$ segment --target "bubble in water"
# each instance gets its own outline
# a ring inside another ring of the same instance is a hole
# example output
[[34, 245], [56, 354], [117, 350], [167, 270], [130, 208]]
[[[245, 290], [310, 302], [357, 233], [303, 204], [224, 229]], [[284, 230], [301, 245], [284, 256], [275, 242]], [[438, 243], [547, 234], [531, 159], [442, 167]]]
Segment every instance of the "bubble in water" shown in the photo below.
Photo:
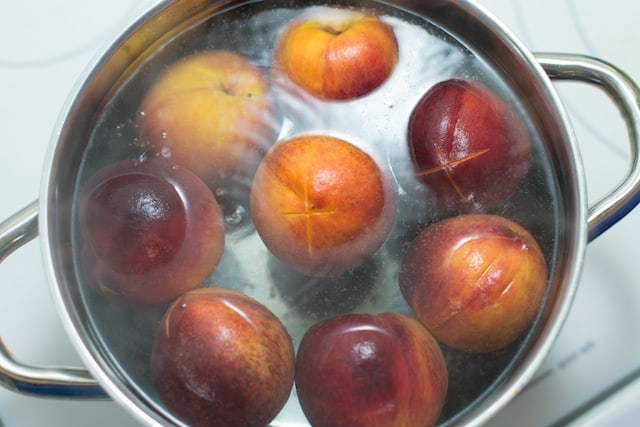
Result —
[[147, 156], [148, 157], [146, 152], [141, 152], [135, 160], [134, 164], [137, 166], [143, 163], [147, 160]]
[[233, 211], [229, 214], [225, 216], [225, 222], [230, 225], [237, 225], [241, 223], [245, 217], [246, 215], [246, 210], [243, 206], [239, 205], [237, 205]]
[[163, 158], [168, 159], [170, 159], [172, 156], [171, 150], [169, 147], [165, 146], [163, 146], [160, 152], [160, 154]]

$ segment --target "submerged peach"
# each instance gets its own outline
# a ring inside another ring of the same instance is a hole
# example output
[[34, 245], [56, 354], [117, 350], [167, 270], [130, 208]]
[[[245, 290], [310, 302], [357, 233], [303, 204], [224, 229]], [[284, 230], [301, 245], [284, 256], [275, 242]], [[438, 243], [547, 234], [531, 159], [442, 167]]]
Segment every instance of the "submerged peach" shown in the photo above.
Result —
[[307, 275], [330, 276], [338, 275], [362, 263], [374, 253], [384, 242], [393, 224], [396, 211], [396, 195], [388, 180], [371, 156], [351, 143], [331, 136], [315, 135], [304, 135], [276, 143], [267, 154], [256, 172], [251, 191], [251, 212], [257, 230], [268, 249], [280, 260], [292, 268]]
[[267, 425], [280, 411], [288, 399], [294, 380], [294, 351], [291, 339], [279, 319], [263, 304], [239, 292], [217, 288], [204, 288], [192, 291], [177, 299], [167, 311], [159, 326], [153, 346], [151, 360], [153, 382], [162, 400], [169, 409], [190, 425], [230, 427]]
[[400, 273], [400, 288], [409, 304], [423, 324], [442, 342], [456, 349], [471, 352], [489, 352], [505, 347], [514, 341], [530, 326], [540, 309], [547, 287], [547, 267], [544, 255], [533, 236], [521, 226], [503, 217], [492, 215], [460, 215], [435, 223], [424, 230], [411, 244], [402, 262]]
[[410, 117], [407, 140], [417, 179], [433, 190], [438, 207], [447, 212], [480, 213], [499, 209], [517, 189], [528, 170], [531, 159], [531, 145], [526, 125], [513, 107], [480, 83], [454, 79], [438, 83], [425, 94], [415, 107]]
[[186, 168], [157, 159], [144, 161], [125, 160], [103, 167], [90, 178], [80, 197], [78, 217], [85, 243], [83, 258], [85, 274], [103, 293], [135, 303], [154, 304], [171, 301], [182, 293], [197, 287], [214, 270], [221, 258], [224, 246], [224, 226], [221, 209], [210, 190], [202, 180]]

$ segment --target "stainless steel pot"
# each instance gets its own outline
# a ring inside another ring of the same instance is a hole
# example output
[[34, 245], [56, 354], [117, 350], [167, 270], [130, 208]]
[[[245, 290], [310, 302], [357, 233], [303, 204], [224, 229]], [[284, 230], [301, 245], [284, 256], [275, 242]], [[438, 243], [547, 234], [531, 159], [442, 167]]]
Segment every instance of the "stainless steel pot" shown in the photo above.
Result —
[[[640, 146], [640, 90], [621, 70], [599, 59], [569, 54], [533, 54], [506, 28], [481, 7], [469, 0], [448, 1], [436, 0], [419, 1], [397, 0], [393, 5], [427, 19], [487, 60], [527, 106], [527, 113], [539, 131], [553, 168], [553, 178], [561, 192], [557, 207], [560, 217], [557, 226], [559, 236], [549, 295], [538, 321], [509, 367], [486, 392], [443, 421], [447, 425], [479, 425], [490, 419], [525, 387], [547, 355], [564, 322], [579, 280], [586, 245], [628, 213], [640, 200], [640, 167], [638, 154]], [[178, 34], [208, 16], [231, 8], [245, 1], [220, 1], [187, 0], [161, 2], [131, 25], [98, 60], [81, 82], [63, 113], [62, 119], [55, 130], [45, 168], [45, 179], [40, 200], [28, 206], [0, 225], [0, 261], [36, 236], [40, 236], [46, 267], [60, 315], [75, 346], [88, 368], [52, 368], [28, 366], [16, 361], [0, 339], [0, 382], [6, 387], [20, 393], [44, 396], [79, 398], [113, 398], [129, 410], [134, 417], [150, 425], [162, 425], [176, 421], [149, 403], [148, 399], [122, 372], [115, 368], [109, 354], [97, 341], [79, 295], [79, 285], [69, 248], [71, 241], [73, 198], [82, 157], [95, 124], [95, 113], [100, 110], [114, 89], [154, 52]], [[578, 145], [572, 132], [569, 118], [552, 84], [553, 80], [570, 80], [600, 87], [618, 108], [627, 125], [630, 143], [628, 171], [621, 183], [595, 204], [588, 205]]]

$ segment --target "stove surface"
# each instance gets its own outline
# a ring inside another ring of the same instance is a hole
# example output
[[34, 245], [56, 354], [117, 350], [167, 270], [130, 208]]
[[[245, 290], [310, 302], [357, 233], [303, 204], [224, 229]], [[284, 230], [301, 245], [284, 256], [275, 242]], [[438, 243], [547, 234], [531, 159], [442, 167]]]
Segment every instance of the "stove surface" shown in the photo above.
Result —
[[[559, 338], [532, 384], [488, 425], [495, 427], [571, 425], [578, 426], [626, 426], [640, 414], [633, 404], [640, 400], [640, 381], [634, 381], [640, 369], [640, 338], [634, 334], [640, 324], [640, 286], [636, 283], [640, 268], [634, 247], [640, 232], [640, 210], [636, 210], [589, 245], [583, 274], [571, 312]], [[0, 111], [2, 135], [0, 177], [0, 220], [8, 217], [38, 197], [45, 155], [60, 109], [91, 59], [149, 4], [151, 0], [115, 0], [100, 3], [75, 0], [8, 2], [0, 16]], [[597, 0], [483, 0], [479, 2], [511, 28], [533, 52], [586, 53], [613, 62], [640, 82], [640, 30], [635, 21], [640, 14], [640, 2], [622, 0], [614, 7]], [[19, 360], [38, 365], [81, 365], [57, 315], [44, 274], [38, 239], [17, 251], [0, 266], [0, 335]], [[589, 200], [595, 201], [618, 183], [627, 167], [627, 140], [625, 128], [613, 105], [601, 93], [584, 85], [560, 83], [556, 84], [570, 115], [579, 141], [586, 170]], [[39, 426], [138, 426], [126, 411], [112, 401], [95, 402], [39, 399], [22, 396], [0, 388], [0, 418], [6, 427]]]

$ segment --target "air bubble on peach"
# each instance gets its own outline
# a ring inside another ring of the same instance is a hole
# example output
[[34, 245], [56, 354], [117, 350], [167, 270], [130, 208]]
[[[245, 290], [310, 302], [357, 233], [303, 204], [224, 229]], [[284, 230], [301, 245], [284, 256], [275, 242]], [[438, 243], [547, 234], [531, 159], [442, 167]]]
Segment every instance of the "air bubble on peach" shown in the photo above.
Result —
[[143, 151], [136, 157], [134, 161], [134, 165], [139, 165], [147, 161], [148, 157], [148, 153], [145, 151]]
[[166, 146], [160, 150], [160, 155], [162, 158], [169, 159], [172, 157], [172, 152], [170, 147]]

